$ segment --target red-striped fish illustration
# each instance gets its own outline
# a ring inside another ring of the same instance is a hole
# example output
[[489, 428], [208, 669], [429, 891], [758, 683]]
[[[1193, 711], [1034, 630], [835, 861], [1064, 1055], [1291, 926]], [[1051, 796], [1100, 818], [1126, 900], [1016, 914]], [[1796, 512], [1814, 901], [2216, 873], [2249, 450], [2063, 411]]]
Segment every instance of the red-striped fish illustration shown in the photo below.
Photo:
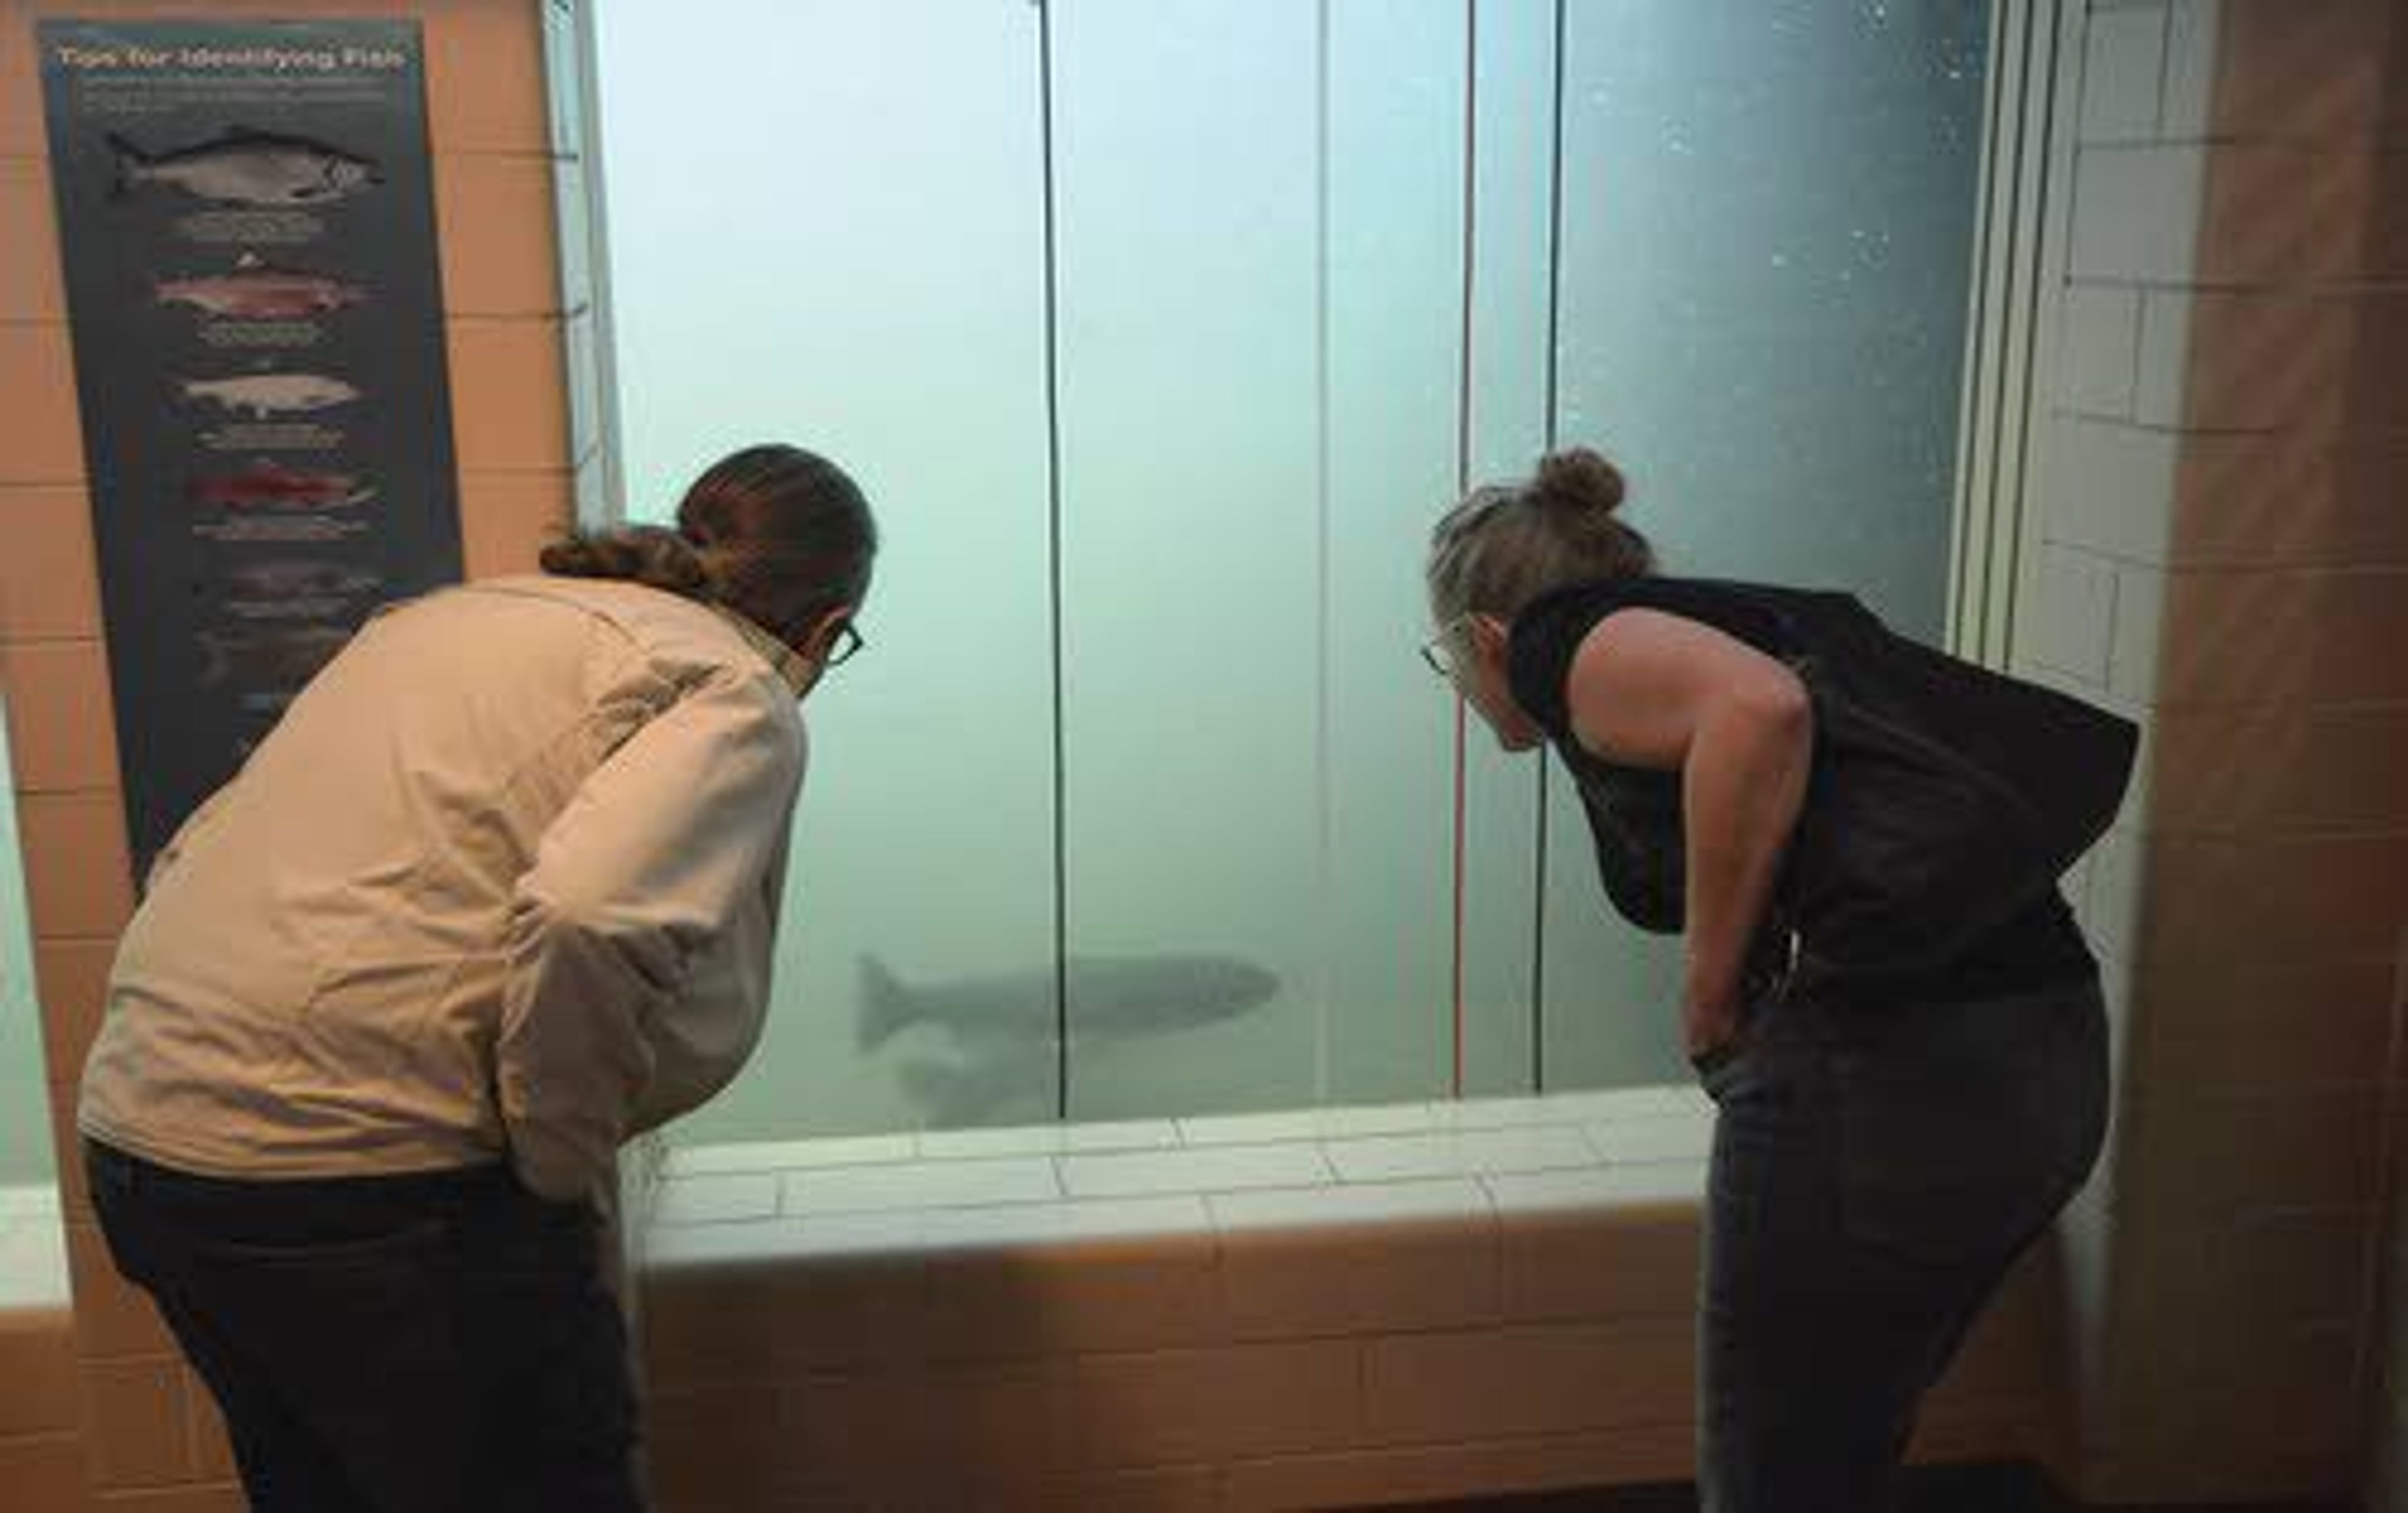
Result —
[[245, 253], [230, 272], [161, 280], [155, 283], [156, 298], [161, 304], [184, 304], [209, 315], [232, 319], [291, 319], [327, 313], [366, 300], [366, 289], [322, 274], [271, 266], [253, 254]]
[[269, 459], [261, 459], [235, 473], [198, 477], [186, 481], [187, 501], [202, 507], [239, 509], [278, 508], [305, 509], [335, 509], [366, 502], [376, 492], [351, 474], [294, 469]]

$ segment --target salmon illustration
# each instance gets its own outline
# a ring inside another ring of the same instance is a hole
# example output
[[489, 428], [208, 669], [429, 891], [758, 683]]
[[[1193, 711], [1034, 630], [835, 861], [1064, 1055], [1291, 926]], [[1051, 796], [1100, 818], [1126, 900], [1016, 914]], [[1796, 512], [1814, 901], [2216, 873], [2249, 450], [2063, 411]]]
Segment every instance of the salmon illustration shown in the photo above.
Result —
[[380, 182], [374, 161], [306, 137], [234, 126], [213, 140], [152, 153], [117, 133], [108, 134], [116, 171], [112, 198], [150, 186], [170, 186], [200, 199], [224, 204], [253, 206], [300, 205], [336, 200]]
[[347, 645], [353, 632], [341, 627], [311, 626], [254, 630], [205, 630], [198, 638], [203, 656], [201, 685], [215, 686], [231, 681], [243, 685], [298, 688]]
[[369, 501], [377, 492], [351, 475], [294, 469], [264, 458], [235, 473], [194, 478], [186, 482], [187, 501], [202, 507], [238, 509], [338, 509]]
[[271, 415], [307, 413], [347, 404], [362, 397], [362, 391], [350, 383], [320, 373], [296, 372], [257, 374], [208, 380], [185, 380], [180, 384], [181, 396], [190, 401], [210, 401], [227, 411], [264, 419]]
[[366, 295], [364, 288], [322, 274], [271, 266], [251, 253], [244, 253], [231, 272], [156, 281], [156, 300], [163, 304], [184, 304], [209, 315], [234, 319], [286, 319], [322, 314], [362, 302]]
[[227, 585], [238, 595], [265, 599], [356, 596], [377, 590], [383, 581], [374, 573], [338, 563], [294, 559], [251, 563], [231, 569], [227, 574]]

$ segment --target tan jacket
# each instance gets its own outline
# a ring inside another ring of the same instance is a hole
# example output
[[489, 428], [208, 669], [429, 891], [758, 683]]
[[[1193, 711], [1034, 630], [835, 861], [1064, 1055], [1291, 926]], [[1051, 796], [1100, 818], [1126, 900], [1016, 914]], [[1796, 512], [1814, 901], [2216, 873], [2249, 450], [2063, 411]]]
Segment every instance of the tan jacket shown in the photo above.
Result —
[[180, 1171], [250, 1178], [359, 1174], [460, 1166], [507, 1157], [536, 1191], [566, 1200], [600, 1189], [621, 1140], [697, 1105], [733, 1078], [763, 1029], [790, 821], [805, 767], [805, 737], [796, 700], [756, 630], [710, 608], [632, 584], [526, 577], [449, 589], [374, 619], [308, 686], [236, 778], [190, 820], [161, 857], [113, 966], [107, 1018], [85, 1071], [79, 1123], [89, 1136]]

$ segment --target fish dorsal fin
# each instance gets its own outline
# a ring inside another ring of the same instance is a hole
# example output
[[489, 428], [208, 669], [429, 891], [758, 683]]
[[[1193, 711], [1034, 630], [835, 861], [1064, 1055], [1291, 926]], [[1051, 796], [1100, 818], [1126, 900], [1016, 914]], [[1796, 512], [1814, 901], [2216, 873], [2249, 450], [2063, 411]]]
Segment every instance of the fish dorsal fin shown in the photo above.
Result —
[[201, 144], [200, 151], [215, 151], [228, 149], [250, 148], [289, 150], [327, 158], [363, 162], [366, 160], [325, 141], [290, 132], [235, 124], [226, 127], [219, 136]]

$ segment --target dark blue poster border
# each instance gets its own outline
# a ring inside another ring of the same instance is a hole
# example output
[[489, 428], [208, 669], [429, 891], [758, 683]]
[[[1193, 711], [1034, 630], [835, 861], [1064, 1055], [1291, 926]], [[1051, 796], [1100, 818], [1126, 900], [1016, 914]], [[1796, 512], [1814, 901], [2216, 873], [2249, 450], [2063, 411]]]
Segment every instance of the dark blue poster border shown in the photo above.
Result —
[[138, 872], [209, 792], [230, 778], [305, 684], [377, 607], [459, 579], [460, 534], [419, 29], [416, 22], [111, 22], [58, 20], [38, 26], [49, 136], [131, 843]]

